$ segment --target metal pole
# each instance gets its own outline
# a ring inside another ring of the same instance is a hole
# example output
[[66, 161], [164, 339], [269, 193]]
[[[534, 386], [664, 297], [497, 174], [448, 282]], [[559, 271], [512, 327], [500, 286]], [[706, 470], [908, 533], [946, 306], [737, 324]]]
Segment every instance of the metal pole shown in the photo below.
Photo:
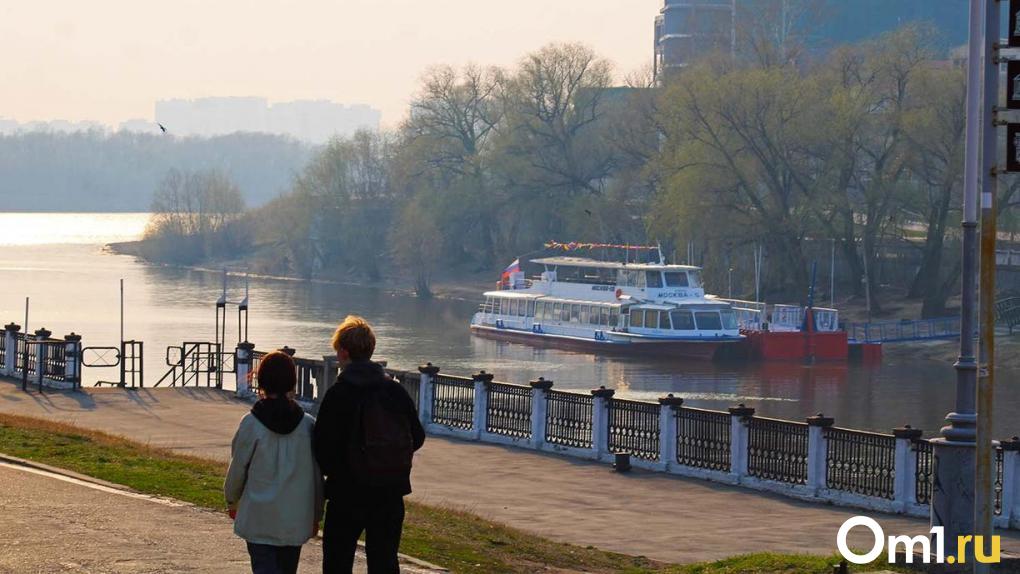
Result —
[[[981, 366], [976, 391], [975, 516], [975, 535], [981, 536], [985, 546], [991, 543], [993, 512], [993, 450], [992, 427], [993, 423], [995, 311], [995, 257], [997, 214], [995, 209], [997, 186], [997, 112], [999, 89], [999, 64], [996, 56], [1000, 25], [1000, 10], [998, 2], [992, 1], [986, 4], [984, 36], [985, 54], [983, 69], [984, 90], [981, 123], [982, 136], [980, 257], [980, 320], [981, 338], [979, 348]], [[974, 560], [974, 573], [989, 573], [989, 566]]]
[[835, 285], [835, 239], [831, 239], [831, 253], [830, 276], [830, 305], [835, 309], [835, 301], [834, 297]]
[[[969, 33], [964, 186], [962, 233], [962, 267], [961, 326], [959, 356], [954, 366], [956, 373], [956, 393], [954, 411], [946, 414], [948, 424], [941, 429], [941, 438], [933, 439], [935, 466], [931, 505], [931, 525], [945, 527], [946, 555], [956, 555], [958, 536], [974, 535], [974, 487], [975, 399], [977, 367], [974, 350], [974, 316], [976, 297], [976, 240], [978, 185], [982, 179], [980, 162], [981, 130], [983, 41], [982, 36], [985, 20], [989, 16], [986, 12], [987, 0], [969, 0]], [[997, 79], [997, 74], [991, 74], [984, 80]], [[997, 36], [997, 28], [993, 28], [993, 36]]]

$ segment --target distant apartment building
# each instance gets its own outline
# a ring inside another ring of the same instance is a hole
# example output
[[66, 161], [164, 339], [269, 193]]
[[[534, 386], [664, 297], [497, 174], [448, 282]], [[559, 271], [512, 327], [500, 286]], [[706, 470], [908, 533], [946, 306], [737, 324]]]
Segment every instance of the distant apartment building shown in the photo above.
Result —
[[365, 105], [346, 105], [324, 100], [302, 100], [269, 104], [265, 98], [255, 97], [211, 97], [191, 100], [178, 99], [158, 101], [155, 105], [155, 120], [176, 135], [207, 137], [237, 132], [259, 132], [293, 136], [299, 140], [315, 144], [324, 143], [336, 135], [349, 135], [360, 129], [378, 130], [382, 114], [377, 110]]
[[[664, 4], [654, 23], [654, 69], [658, 79], [715, 51], [737, 55], [747, 52], [750, 34], [766, 32], [773, 38], [793, 36], [812, 54], [823, 53], [836, 45], [856, 42], [894, 30], [910, 22], [926, 22], [934, 26], [940, 35], [940, 44], [947, 49], [967, 42], [968, 0], [664, 0]], [[762, 25], [772, 25], [774, 29], [762, 30]]]

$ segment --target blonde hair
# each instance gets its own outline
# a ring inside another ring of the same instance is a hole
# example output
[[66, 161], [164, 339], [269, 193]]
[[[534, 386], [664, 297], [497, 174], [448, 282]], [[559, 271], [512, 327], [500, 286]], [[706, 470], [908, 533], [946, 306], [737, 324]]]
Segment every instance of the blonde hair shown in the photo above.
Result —
[[374, 352], [376, 341], [374, 333], [370, 325], [363, 318], [349, 314], [337, 328], [332, 338], [331, 343], [334, 350], [339, 353], [341, 348], [346, 350], [352, 360], [367, 360], [371, 358]]

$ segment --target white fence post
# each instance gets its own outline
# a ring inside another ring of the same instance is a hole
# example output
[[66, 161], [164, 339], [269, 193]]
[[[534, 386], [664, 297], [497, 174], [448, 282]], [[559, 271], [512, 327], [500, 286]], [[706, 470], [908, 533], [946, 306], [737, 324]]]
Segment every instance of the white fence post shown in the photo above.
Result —
[[529, 383], [532, 389], [531, 445], [537, 450], [542, 450], [545, 442], [547, 410], [547, 392], [553, 387], [553, 381], [540, 378]]
[[419, 413], [421, 420], [423, 426], [427, 429], [432, 421], [432, 409], [433, 385], [434, 377], [439, 373], [440, 368], [429, 362], [424, 365], [419, 366], [418, 370], [421, 375], [420, 380]]
[[1009, 441], [1005, 440], [1000, 443], [1003, 453], [1002, 499], [1001, 504], [1004, 525], [1014, 529], [1020, 521], [1020, 479], [1017, 466], [1020, 461], [1020, 437], [1014, 436]]
[[807, 485], [817, 496], [820, 490], [826, 488], [827, 466], [827, 439], [825, 435], [825, 429], [833, 426], [835, 420], [820, 413], [806, 419], [809, 426], [808, 441]]
[[3, 374], [7, 376], [14, 376], [17, 359], [17, 343], [16, 334], [22, 327], [12, 322], [4, 326], [5, 348], [5, 359], [3, 367]]
[[486, 423], [488, 408], [488, 386], [493, 380], [493, 375], [482, 370], [472, 376], [474, 387], [474, 397], [472, 429], [474, 438], [480, 441], [486, 429]]
[[34, 332], [36, 344], [36, 383], [40, 386], [44, 384], [45, 372], [45, 365], [49, 350], [49, 345], [41, 343], [49, 338], [52, 332], [44, 328], [40, 328]]
[[659, 426], [660, 430], [659, 441], [660, 445], [659, 462], [663, 470], [667, 470], [676, 462], [677, 440], [677, 411], [682, 408], [683, 399], [675, 397], [670, 393], [666, 396], [658, 399], [660, 409]]
[[65, 381], [71, 383], [73, 389], [79, 389], [81, 385], [81, 336], [73, 332], [64, 336], [64, 358], [65, 362], [64, 369], [64, 373]]
[[905, 425], [892, 430], [895, 438], [894, 485], [894, 500], [898, 510], [904, 513], [912, 502], [916, 501], [916, 466], [917, 454], [912, 444], [923, 435], [921, 429], [914, 429], [909, 425]]
[[609, 389], [602, 386], [591, 391], [593, 397], [592, 422], [592, 454], [595, 460], [601, 460], [609, 455], [609, 404], [615, 393], [615, 389]]
[[748, 444], [749, 430], [748, 425], [755, 412], [755, 408], [747, 407], [742, 403], [735, 407], [728, 408], [731, 416], [731, 443], [730, 447], [731, 465], [730, 471], [738, 480], [748, 475]]
[[247, 398], [253, 395], [250, 380], [250, 373], [252, 373], [252, 363], [254, 348], [254, 344], [246, 341], [238, 344], [235, 350], [235, 396], [239, 398]]

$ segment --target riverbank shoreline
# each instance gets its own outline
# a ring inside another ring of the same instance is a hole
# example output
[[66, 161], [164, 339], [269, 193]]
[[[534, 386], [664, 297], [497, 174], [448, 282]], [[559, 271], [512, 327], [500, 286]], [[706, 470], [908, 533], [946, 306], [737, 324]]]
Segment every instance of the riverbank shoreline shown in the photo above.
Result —
[[[380, 281], [375, 282], [347, 277], [342, 278], [327, 273], [310, 278], [282, 274], [255, 273], [247, 273], [249, 277], [264, 279], [380, 289], [388, 293], [412, 297], [419, 297], [413, 288], [411, 278], [396, 275], [384, 276]], [[481, 302], [483, 292], [494, 289], [495, 282], [491, 280], [492, 272], [467, 273], [463, 272], [454, 272], [441, 280], [433, 280], [431, 287], [431, 297], [437, 298]], [[132, 256], [142, 263], [154, 266], [183, 269], [211, 273], [222, 273], [225, 268], [230, 276], [244, 276], [246, 272], [237, 270], [250, 266], [246, 259], [215, 260], [201, 265], [170, 264], [151, 261], [142, 254], [145, 239], [135, 241], [114, 242], [103, 244], [104, 251], [117, 255]]]

